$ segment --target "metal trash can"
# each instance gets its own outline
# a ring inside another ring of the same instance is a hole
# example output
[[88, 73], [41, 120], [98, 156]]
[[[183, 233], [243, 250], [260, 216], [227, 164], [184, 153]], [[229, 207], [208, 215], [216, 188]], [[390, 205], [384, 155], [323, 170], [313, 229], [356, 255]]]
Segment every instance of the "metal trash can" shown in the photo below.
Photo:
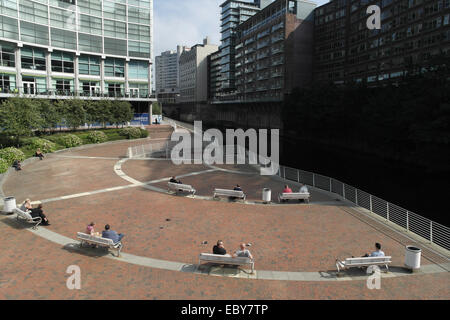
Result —
[[420, 269], [421, 263], [421, 254], [422, 250], [421, 249], [414, 246], [406, 246], [405, 259], [405, 266], [409, 269], [413, 271]]
[[264, 203], [270, 203], [271, 201], [271, 189], [265, 188], [264, 187], [262, 194], [262, 199]]
[[16, 207], [16, 199], [13, 197], [8, 197], [4, 198], [4, 206], [3, 211], [6, 213], [13, 213], [13, 211]]

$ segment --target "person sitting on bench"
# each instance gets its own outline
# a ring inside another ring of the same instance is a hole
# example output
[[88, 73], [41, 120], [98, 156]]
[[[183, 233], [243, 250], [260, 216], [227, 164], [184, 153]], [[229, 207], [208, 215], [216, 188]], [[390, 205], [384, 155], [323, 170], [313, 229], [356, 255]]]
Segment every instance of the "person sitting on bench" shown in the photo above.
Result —
[[226, 249], [224, 247], [223, 242], [222, 240], [218, 240], [216, 245], [213, 248], [213, 254], [222, 255], [226, 255]]
[[28, 210], [32, 210], [31, 200], [30, 199], [26, 199], [19, 209], [24, 212], [27, 212]]
[[39, 157], [41, 161], [42, 159], [43, 161], [44, 156], [40, 149], [41, 148], [38, 148], [35, 154], [35, 157]]
[[376, 243], [375, 246], [376, 251], [375, 251], [370, 254], [365, 254], [364, 257], [381, 257], [385, 256], [385, 254], [381, 249], [381, 245], [380, 243]]
[[287, 185], [285, 185], [283, 192], [284, 193], [293, 193], [292, 189]]
[[299, 193], [309, 193], [309, 191], [306, 185], [301, 185], [301, 187], [299, 191]]
[[45, 226], [50, 226], [50, 224], [47, 218], [43, 212], [43, 205], [41, 204], [39, 204], [37, 208], [29, 210], [31, 211], [30, 215], [34, 218], [39, 217], [42, 219], [42, 223], [41, 224]]
[[233, 190], [236, 191], [243, 191], [239, 184], [237, 184], [236, 187], [235, 186]]
[[182, 184], [181, 180], [177, 180], [175, 176], [172, 176], [172, 177], [169, 182], [172, 183], [178, 184]]
[[105, 238], [113, 240], [113, 243], [116, 244], [120, 242], [124, 236], [124, 234], [118, 234], [116, 231], [110, 230], [110, 226], [108, 223], [105, 227], [105, 229], [102, 233], [102, 237]]
[[19, 171], [22, 170], [21, 166], [21, 162], [19, 160], [15, 160], [12, 166], [13, 167], [17, 170], [15, 171]]
[[246, 249], [246, 245], [245, 243], [241, 243], [240, 245], [240, 249], [236, 251], [234, 255], [233, 256], [234, 258], [239, 257], [245, 257], [249, 258], [253, 260], [253, 257], [248, 249]]

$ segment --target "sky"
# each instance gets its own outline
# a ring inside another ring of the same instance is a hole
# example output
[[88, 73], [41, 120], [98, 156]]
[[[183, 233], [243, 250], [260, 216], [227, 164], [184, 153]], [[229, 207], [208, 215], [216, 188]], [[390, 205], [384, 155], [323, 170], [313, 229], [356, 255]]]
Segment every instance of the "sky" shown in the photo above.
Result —
[[[177, 45], [185, 45], [189, 47], [202, 42], [205, 37], [209, 36], [213, 44], [220, 45], [220, 5], [225, 0], [154, 0], [154, 56], [160, 55], [162, 51], [175, 50]], [[328, 0], [310, 0], [320, 5], [328, 2]]]

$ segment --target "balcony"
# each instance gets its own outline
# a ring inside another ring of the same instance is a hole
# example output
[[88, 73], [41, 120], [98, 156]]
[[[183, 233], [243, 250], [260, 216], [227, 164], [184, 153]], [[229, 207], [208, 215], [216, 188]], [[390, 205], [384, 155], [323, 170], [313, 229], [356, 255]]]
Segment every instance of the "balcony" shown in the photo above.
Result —
[[275, 72], [273, 73], [272, 73], [271, 77], [274, 78], [281, 77], [283, 76], [283, 72]]
[[278, 24], [273, 26], [272, 28], [272, 32], [276, 31], [284, 27], [284, 22], [282, 22]]
[[270, 41], [264, 41], [257, 44], [257, 49], [260, 49], [265, 47], [269, 45]]
[[284, 59], [279, 59], [272, 61], [272, 64], [270, 65], [274, 66], [283, 65], [284, 63]]
[[254, 58], [250, 58], [252, 59], [247, 59], [245, 60], [245, 64], [253, 63], [255, 60]]
[[263, 70], [269, 67], [267, 64], [258, 64], [256, 69], [259, 71], [259, 70]]
[[254, 52], [255, 52], [255, 48], [251, 48], [246, 50], [245, 49], [245, 54], [250, 54]]
[[284, 53], [284, 48], [280, 47], [278, 48], [272, 48], [272, 55], [274, 55], [280, 53]]
[[273, 36], [271, 39], [272, 43], [276, 43], [280, 41], [284, 41], [284, 35], [276, 35], [278, 36]]
[[267, 53], [262, 53], [257, 55], [257, 60], [260, 60], [268, 57], [269, 55], [269, 53], [265, 52]]
[[254, 68], [250, 68], [252, 69], [245, 69], [245, 73], [248, 74], [249, 73], [253, 73], [255, 71]]

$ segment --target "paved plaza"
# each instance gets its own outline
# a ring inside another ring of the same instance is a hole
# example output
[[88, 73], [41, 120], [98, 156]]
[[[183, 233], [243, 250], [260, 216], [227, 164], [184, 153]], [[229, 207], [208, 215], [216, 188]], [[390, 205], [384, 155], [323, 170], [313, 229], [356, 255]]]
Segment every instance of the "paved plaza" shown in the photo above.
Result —
[[[435, 252], [423, 244], [422, 271], [412, 274], [403, 269], [405, 245], [411, 244], [412, 239], [367, 216], [341, 199], [323, 191], [311, 189], [311, 204], [296, 203], [264, 205], [261, 201], [262, 188], [271, 188], [273, 201], [286, 183], [279, 178], [260, 176], [255, 168], [244, 166], [175, 165], [167, 159], [126, 159], [128, 146], [163, 141], [167, 136], [162, 133], [147, 140], [125, 141], [70, 150], [49, 155], [44, 161], [30, 160], [21, 172], [10, 172], [3, 182], [3, 194], [16, 197], [18, 205], [28, 197], [36, 204], [41, 202], [51, 223], [49, 227], [40, 226], [37, 231], [7, 215], [0, 216], [1, 249], [0, 264], [0, 299], [450, 299], [449, 261], [442, 252]], [[366, 285], [367, 276], [363, 270], [355, 270], [336, 277], [335, 259], [361, 255], [372, 250], [375, 242], [380, 242], [386, 254], [392, 256], [391, 272], [382, 274], [381, 290], [369, 290]], [[253, 244], [250, 249], [255, 259], [255, 274], [231, 267], [198, 266], [198, 254], [210, 251], [218, 239], [223, 240], [228, 253], [236, 250], [241, 242]], [[84, 230], [91, 221], [96, 222], [96, 231], [101, 231], [106, 223], [125, 235], [122, 257], [116, 258], [101, 249], [79, 248], [76, 233]], [[213, 188], [230, 188], [239, 183], [247, 195], [247, 202], [212, 199]], [[175, 195], [167, 193], [167, 181], [174, 175], [197, 189], [196, 197]], [[66, 268], [71, 265], [80, 266], [82, 276], [82, 290], [68, 290]]]

